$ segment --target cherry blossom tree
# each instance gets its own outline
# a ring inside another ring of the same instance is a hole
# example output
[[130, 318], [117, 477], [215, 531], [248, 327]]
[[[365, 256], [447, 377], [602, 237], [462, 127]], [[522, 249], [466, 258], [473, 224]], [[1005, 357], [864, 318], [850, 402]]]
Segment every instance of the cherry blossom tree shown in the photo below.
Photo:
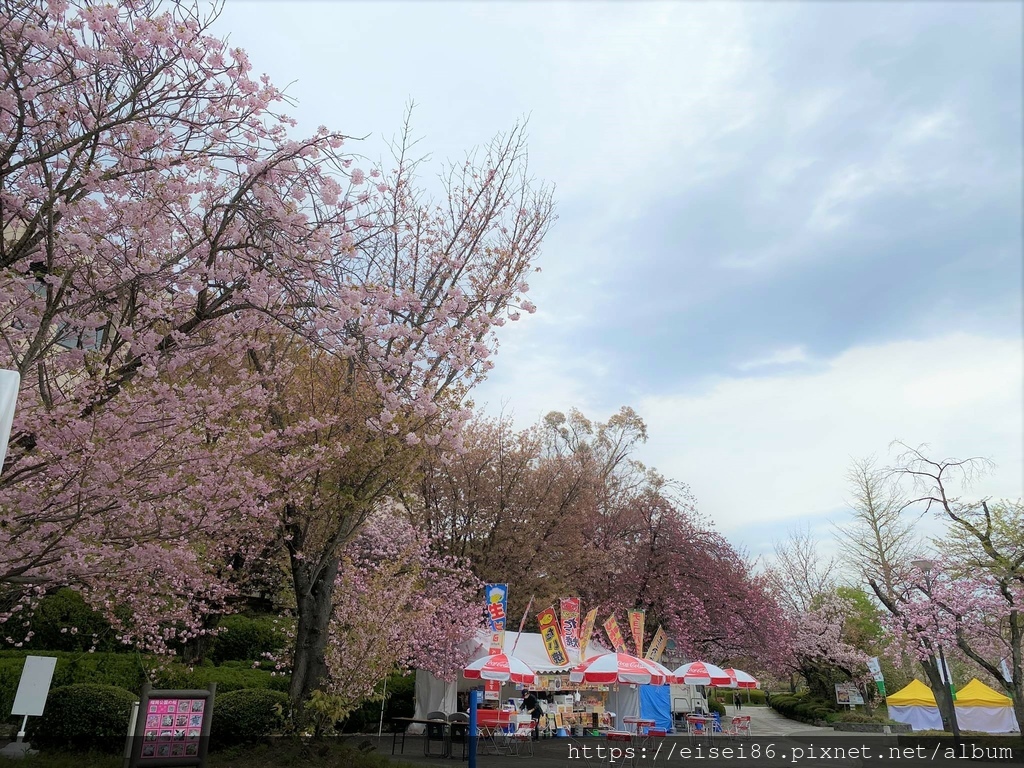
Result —
[[[851, 521], [835, 526], [835, 535], [840, 548], [840, 558], [844, 564], [875, 597], [878, 602], [890, 614], [886, 622], [895, 638], [902, 638], [911, 628], [900, 611], [900, 603], [912, 589], [915, 572], [910, 562], [924, 551], [926, 545], [917, 525], [923, 513], [912, 508], [911, 498], [890, 469], [878, 467], [874, 457], [853, 461], [847, 473], [850, 495]], [[943, 701], [937, 657], [907, 652], [905, 644], [898, 642], [889, 646], [888, 651], [900, 677], [912, 677], [918, 665], [927, 678], [938, 686], [937, 700]]]
[[465, 453], [450, 460], [427, 458], [420, 487], [403, 499], [411, 520], [428, 529], [452, 553], [468, 557], [480, 579], [514, 583], [510, 615], [519, 616], [531, 594], [543, 605], [565, 596], [581, 596], [586, 610], [598, 608], [602, 617], [631, 607], [648, 610], [648, 640], [662, 622], [681, 649], [715, 659], [756, 658], [766, 666], [782, 666], [788, 653], [786, 624], [763, 579], [753, 574], [751, 564], [720, 535], [705, 528], [684, 486], [670, 483], [632, 458], [633, 448], [646, 437], [646, 427], [636, 413], [626, 407], [604, 423], [594, 423], [578, 412], [552, 413], [536, 427], [516, 433], [507, 420], [475, 419], [464, 431]]
[[[397, 669], [425, 669], [444, 679], [453, 680], [466, 662], [465, 643], [482, 624], [480, 593], [482, 586], [463, 561], [435, 554], [428, 538], [394, 512], [382, 511], [374, 513], [356, 537], [344, 547], [336, 581], [336, 598], [329, 626], [330, 640], [326, 647], [327, 676], [323, 690], [333, 699], [332, 715], [339, 720], [363, 702], [376, 696], [380, 681]], [[291, 668], [290, 652], [277, 659], [279, 668]]]
[[820, 546], [808, 525], [804, 529], [796, 528], [792, 529], [785, 540], [773, 542], [774, 557], [767, 572], [775, 594], [786, 609], [794, 613], [801, 613], [810, 610], [813, 601], [820, 595], [833, 590], [835, 586], [837, 563], [836, 558], [822, 554]]
[[651, 635], [661, 623], [682, 654], [715, 662], [752, 663], [759, 669], [780, 669], [787, 655], [789, 635], [788, 623], [765, 578], [755, 573], [752, 562], [701, 519], [686, 487], [649, 472], [648, 486], [634, 495], [599, 532], [595, 545], [614, 553], [614, 564], [603, 578], [592, 580], [583, 593], [602, 606], [646, 609]]
[[810, 609], [793, 615], [794, 628], [792, 646], [793, 670], [802, 675], [812, 691], [822, 698], [831, 699], [834, 694], [833, 683], [837, 681], [835, 672], [839, 672], [843, 679], [850, 679], [862, 683], [867, 672], [867, 654], [850, 644], [847, 639], [847, 625], [851, 616], [855, 615], [855, 608], [852, 601], [833, 591], [818, 596]]
[[462, 430], [463, 451], [455, 457], [429, 452], [422, 466], [420, 483], [402, 498], [409, 520], [432, 536], [449, 554], [469, 559], [480, 580], [514, 583], [510, 594], [509, 615], [521, 616], [532, 594], [536, 605], [547, 605], [576, 589], [582, 575], [602, 567], [607, 554], [591, 549], [592, 527], [587, 521], [598, 483], [590, 464], [569, 456], [545, 456], [545, 435], [540, 426], [516, 432], [507, 418], [489, 419], [480, 414]]
[[[899, 444], [904, 450], [891, 470], [893, 475], [909, 482], [916, 495], [914, 503], [924, 504], [925, 511], [934, 511], [949, 524], [946, 535], [935, 543], [943, 556], [932, 582], [931, 600], [920, 599], [920, 589], [909, 591], [903, 608], [916, 628], [937, 626], [935, 642], [946, 642], [987, 672], [1014, 700], [1015, 716], [1024, 731], [1024, 617], [1020, 611], [1024, 598], [1024, 508], [1019, 501], [966, 500], [953, 495], [955, 486], [965, 487], [992, 462], [980, 457], [965, 459], [928, 457], [924, 448]], [[1000, 663], [1005, 660], [1011, 680], [1004, 679]], [[917, 633], [922, 642], [927, 642], [927, 631], [921, 628]]]
[[[260, 402], [254, 383], [225, 372], [224, 359], [245, 352], [244, 334], [271, 319], [278, 323], [295, 315], [295, 284], [316, 283], [322, 270], [308, 245], [320, 241], [319, 219], [338, 215], [325, 210], [299, 214], [301, 195], [336, 185], [322, 160], [335, 157], [343, 137], [323, 131], [302, 142], [286, 138], [287, 119], [273, 110], [283, 97], [267, 80], [252, 80], [247, 58], [205, 32], [213, 18], [186, 4], [130, 3], [112, 4], [7, 1], [0, 9], [0, 224], [0, 352], [3, 365], [20, 371], [23, 385], [6, 468], [0, 478], [0, 534], [4, 553], [0, 573], [10, 599], [54, 585], [77, 584], [105, 608], [128, 601], [128, 615], [147, 626], [124, 636], [163, 642], [154, 617], [178, 621], [187, 633], [193, 617], [221, 598], [201, 549], [240, 532], [261, 515], [261, 482], [245, 466], [245, 458], [261, 451], [260, 436], [237, 419], [237, 412]], [[280, 253], [273, 241], [283, 235], [296, 246]], [[179, 545], [186, 540], [200, 545], [200, 552]]]
[[[856, 526], [847, 529], [850, 558], [889, 614], [885, 622], [901, 648], [918, 660], [936, 696], [944, 722], [952, 724], [953, 708], [941, 668], [940, 657], [960, 655], [984, 670], [1014, 698], [1018, 722], [1023, 714], [1019, 706], [1021, 644], [1024, 633], [1019, 611], [1022, 598], [1022, 525], [1024, 521], [1019, 503], [990, 504], [988, 500], [964, 501], [952, 495], [953, 485], [965, 486], [991, 463], [983, 458], [932, 460], [923, 448], [894, 443], [902, 451], [892, 466], [880, 471], [861, 463], [854, 476], [859, 502]], [[917, 509], [917, 517], [935, 511], [947, 524], [945, 533], [932, 543], [938, 553], [929, 557], [924, 544], [915, 533], [912, 520], [903, 518], [907, 509]], [[1000, 664], [1005, 659], [1012, 678], [1004, 681]]]
[[[463, 395], [492, 365], [496, 328], [533, 310], [526, 281], [553, 216], [551, 194], [527, 175], [524, 131], [518, 127], [446, 172], [440, 204], [421, 196], [403, 138], [393, 168], [360, 168], [341, 151], [346, 137], [323, 128], [302, 141], [291, 138], [282, 95], [266, 78], [253, 79], [247, 56], [208, 33], [218, 8], [128, 0], [114, 7], [59, 0], [24, 0], [0, 5], [3, 87], [0, 91], [0, 215], [2, 219], [0, 326], [4, 364], [21, 372], [24, 385], [7, 464], [0, 478], [0, 539], [4, 544], [0, 581], [21, 591], [75, 583], [104, 608], [128, 603], [158, 640], [169, 619], [194, 632], [195, 618], [225, 596], [216, 571], [242, 551], [263, 552], [270, 534], [286, 542], [299, 614], [293, 698], [302, 701], [324, 678], [323, 658], [342, 549], [384, 495], [400, 482], [420, 443], [456, 448]], [[333, 404], [347, 409], [348, 421], [326, 409], [290, 408], [289, 385], [309, 372], [347, 370]], [[333, 429], [334, 443], [316, 442]]]

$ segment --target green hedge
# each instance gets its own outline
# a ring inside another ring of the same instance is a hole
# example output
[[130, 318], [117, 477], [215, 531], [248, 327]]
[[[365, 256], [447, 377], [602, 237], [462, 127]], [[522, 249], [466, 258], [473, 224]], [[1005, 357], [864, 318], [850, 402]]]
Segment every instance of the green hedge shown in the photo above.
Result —
[[[387, 680], [387, 696], [384, 706], [384, 724], [387, 728], [392, 717], [413, 717], [414, 710], [415, 675], [404, 675], [400, 673], [393, 673]], [[344, 722], [341, 730], [346, 733], [376, 733], [381, 721], [381, 701], [367, 701], [349, 715]]]
[[115, 753], [124, 750], [132, 706], [139, 699], [132, 692], [115, 686], [81, 684], [52, 688], [48, 695], [43, 715], [30, 720], [25, 738], [35, 747], [86, 751], [93, 750]]
[[[58, 658], [52, 683], [54, 688], [78, 684], [110, 685], [131, 691], [140, 691], [147, 677], [143, 664], [150, 668], [156, 666], [157, 661], [150, 657], [141, 657], [133, 653], [80, 653], [17, 650], [13, 651], [0, 651], [0, 713], [10, 713], [27, 655], [51, 656]], [[204, 666], [191, 669], [181, 664], [172, 662], [157, 674], [154, 685], [163, 688], [196, 689], [206, 688], [210, 682], [217, 682], [218, 694], [244, 689], [263, 688], [282, 691], [287, 690], [290, 678], [285, 675], [275, 675], [269, 670], [251, 668], [251, 665], [214, 667]]]
[[726, 708], [722, 701], [721, 701], [712, 694], [712, 695], [708, 697], [708, 707], [711, 712], [716, 712], [723, 718], [726, 714]]
[[734, 698], [734, 694], [738, 692], [741, 698], [743, 706], [761, 706], [765, 704], [765, 691], [758, 689], [739, 689], [727, 690], [723, 689], [718, 692], [719, 699], [729, 707], [733, 707]]
[[211, 746], [224, 747], [245, 743], [257, 742], [279, 730], [285, 725], [289, 701], [287, 693], [265, 689], [243, 689], [230, 692], [215, 698], [211, 734]]
[[837, 710], [833, 704], [824, 700], [811, 698], [804, 693], [799, 694], [773, 694], [770, 698], [770, 706], [781, 714], [791, 719], [812, 723], [823, 720], [829, 721], [836, 716]]
[[52, 651], [82, 652], [94, 647], [99, 651], [116, 651], [124, 647], [115, 639], [115, 633], [104, 616], [90, 607], [78, 592], [67, 587], [42, 598], [30, 615], [32, 638], [24, 643], [23, 647], [32, 650], [45, 649]]
[[214, 638], [210, 652], [210, 658], [217, 664], [229, 661], [251, 661], [263, 659], [265, 654], [280, 651], [287, 642], [284, 620], [276, 616], [252, 616], [239, 614], [224, 617], [220, 622], [220, 632]]

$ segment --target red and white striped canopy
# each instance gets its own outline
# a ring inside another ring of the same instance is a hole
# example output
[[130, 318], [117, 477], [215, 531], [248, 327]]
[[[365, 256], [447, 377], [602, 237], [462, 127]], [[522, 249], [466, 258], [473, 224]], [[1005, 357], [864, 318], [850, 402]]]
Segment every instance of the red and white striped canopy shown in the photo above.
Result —
[[731, 678], [735, 687], [743, 689], [753, 689], [759, 687], [759, 682], [751, 675], [742, 670], [731, 668], [725, 668], [723, 671]]
[[536, 675], [533, 669], [523, 661], [515, 657], [511, 657], [502, 653], [482, 657], [470, 662], [463, 671], [464, 675], [467, 679], [479, 679], [526, 684], [534, 684], [536, 680]]
[[673, 672], [679, 683], [698, 685], [732, 687], [733, 682], [731, 677], [722, 669], [708, 662], [696, 661], [682, 665]]
[[643, 659], [644, 663], [652, 667], [661, 675], [666, 678], [665, 679], [666, 684], [678, 682], [675, 677], [672, 671], [660, 663], [646, 658]]
[[660, 665], [628, 654], [618, 653], [609, 653], [592, 657], [570, 670], [569, 680], [574, 683], [612, 684], [661, 685], [671, 682], [671, 673]]

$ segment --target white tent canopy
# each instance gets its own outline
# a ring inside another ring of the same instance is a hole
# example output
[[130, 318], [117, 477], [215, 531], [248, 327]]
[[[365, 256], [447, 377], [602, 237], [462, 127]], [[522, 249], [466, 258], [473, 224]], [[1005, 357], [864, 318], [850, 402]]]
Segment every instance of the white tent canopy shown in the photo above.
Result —
[[[457, 708], [457, 692], [468, 690], [481, 684], [480, 680], [467, 680], [460, 674], [457, 681], [446, 682], [423, 670], [416, 670], [414, 719], [422, 719], [431, 711], [455, 712]], [[536, 633], [505, 632], [503, 652], [512, 655], [526, 663], [538, 673], [551, 674], [565, 673], [568, 683], [568, 672], [577, 662], [561, 666], [552, 665], [545, 648], [542, 636]], [[480, 631], [464, 646], [471, 660], [487, 654], [491, 636], [488, 631]], [[587, 652], [588, 656], [611, 652], [598, 642], [590, 641]], [[618, 710], [610, 707], [611, 711], [630, 714], [632, 709]], [[639, 712], [639, 700], [637, 696], [634, 709]], [[409, 733], [413, 732], [415, 725], [410, 727]]]
[[[1010, 699], [985, 685], [976, 678], [957, 692], [955, 707], [958, 724], [961, 729], [991, 733], [1004, 733], [1018, 731]], [[913, 680], [907, 687], [887, 698], [889, 716], [895, 721], [910, 724], [914, 730], [943, 730], [942, 720], [931, 689], [919, 680]]]

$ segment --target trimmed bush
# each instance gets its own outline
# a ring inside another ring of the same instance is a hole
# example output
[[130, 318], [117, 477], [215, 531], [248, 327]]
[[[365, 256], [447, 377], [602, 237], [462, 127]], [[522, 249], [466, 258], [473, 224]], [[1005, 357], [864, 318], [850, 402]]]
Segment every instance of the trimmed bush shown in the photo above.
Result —
[[724, 704], [715, 698], [708, 698], [708, 707], [711, 712], [717, 712], [723, 718], [726, 714], [726, 708]]
[[257, 669], [237, 667], [198, 667], [191, 669], [178, 664], [172, 664], [157, 673], [154, 687], [173, 689], [202, 689], [207, 687], [210, 682], [217, 682], [217, 694], [247, 689], [267, 689], [284, 691], [288, 689], [290, 678], [282, 675], [273, 675], [270, 671]]
[[88, 651], [94, 646], [101, 651], [113, 651], [124, 646], [115, 640], [115, 634], [106, 618], [87, 604], [83, 597], [75, 590], [64, 588], [42, 598], [31, 614], [31, 629], [34, 636], [22, 646], [27, 649], [51, 651]]
[[[0, 712], [10, 712], [24, 665], [24, 659], [28, 654], [51, 656], [58, 658], [52, 684], [54, 688], [86, 683], [111, 685], [131, 691], [139, 691], [147, 678], [143, 664], [151, 668], [156, 660], [147, 657], [139, 658], [135, 653], [77, 653], [15, 650], [11, 651], [0, 651]], [[153, 687], [177, 689], [205, 689], [210, 682], [217, 682], [219, 694], [241, 689], [264, 688], [275, 690], [287, 690], [290, 678], [285, 675], [274, 675], [268, 670], [253, 669], [250, 664], [239, 663], [224, 667], [198, 667], [191, 670], [181, 664], [171, 663], [157, 674]]]
[[211, 727], [211, 746], [223, 747], [259, 741], [285, 726], [289, 702], [288, 695], [284, 692], [265, 689], [243, 689], [216, 696]]
[[114, 753], [122, 751], [125, 746], [132, 706], [139, 698], [130, 691], [113, 686], [90, 684], [78, 684], [50, 689], [43, 716], [30, 719], [26, 738], [33, 746], [81, 751], [93, 750]]
[[85, 683], [113, 686], [131, 691], [138, 691], [147, 677], [137, 657], [133, 654], [61, 652], [13, 650], [0, 652], [0, 712], [10, 713], [27, 654], [57, 657], [57, 661], [51, 687], [56, 688]]
[[765, 691], [760, 689], [743, 689], [741, 693], [743, 704], [745, 706], [760, 706], [765, 704]]
[[893, 722], [886, 717], [878, 715], [869, 715], [864, 711], [845, 711], [837, 713], [833, 719], [833, 722], [850, 723], [861, 723], [865, 724], [869, 723], [886, 724]]
[[286, 641], [284, 630], [280, 622], [283, 620], [275, 616], [262, 616], [233, 615], [222, 618], [220, 622], [221, 632], [214, 638], [209, 657], [218, 664], [228, 661], [252, 661], [262, 659], [265, 653], [272, 653], [281, 649]]
[[[387, 698], [384, 704], [384, 719], [385, 725], [394, 717], [413, 717], [414, 710], [415, 675], [404, 675], [400, 673], [392, 673], [387, 682]], [[348, 716], [341, 727], [344, 733], [376, 733], [381, 717], [381, 701], [366, 701]]]

